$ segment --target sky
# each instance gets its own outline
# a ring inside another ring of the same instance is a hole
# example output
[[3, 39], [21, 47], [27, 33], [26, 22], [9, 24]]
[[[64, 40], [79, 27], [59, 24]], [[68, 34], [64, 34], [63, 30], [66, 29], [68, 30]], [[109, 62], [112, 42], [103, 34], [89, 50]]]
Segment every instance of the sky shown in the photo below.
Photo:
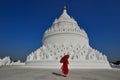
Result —
[[6, 56], [10, 56], [13, 60], [18, 60], [25, 61], [27, 56], [29, 54], [42, 46], [42, 40], [45, 30], [49, 28], [52, 24], [55, 18], [57, 18], [61, 15], [63, 10], [63, 6], [66, 5], [68, 14], [75, 19], [80, 27], [84, 29], [87, 33], [89, 38], [89, 43], [91, 47], [98, 50], [104, 54], [107, 55], [109, 61], [113, 61], [120, 60], [120, 0], [0, 0], [0, 58], [2, 58]]

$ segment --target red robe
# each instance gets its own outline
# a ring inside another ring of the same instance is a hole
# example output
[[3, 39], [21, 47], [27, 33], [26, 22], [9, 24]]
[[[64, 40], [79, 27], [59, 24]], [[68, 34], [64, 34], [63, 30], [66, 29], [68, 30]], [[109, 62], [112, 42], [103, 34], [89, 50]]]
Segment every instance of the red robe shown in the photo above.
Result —
[[68, 60], [64, 62], [61, 68], [62, 69], [62, 73], [66, 75], [67, 75], [69, 71], [68, 68]]
[[65, 76], [66, 75], [67, 75], [69, 71], [68, 66], [69, 62], [68, 61], [69, 55], [65, 55], [60, 61], [62, 64], [63, 62], [62, 68], [61, 66], [62, 72]]

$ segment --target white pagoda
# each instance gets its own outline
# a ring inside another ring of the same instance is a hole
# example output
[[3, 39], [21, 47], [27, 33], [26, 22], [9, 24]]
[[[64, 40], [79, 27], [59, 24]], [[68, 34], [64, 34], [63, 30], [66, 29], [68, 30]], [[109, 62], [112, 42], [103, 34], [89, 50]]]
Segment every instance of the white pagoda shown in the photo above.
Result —
[[109, 62], [108, 61], [106, 55], [103, 54], [97, 50], [93, 49], [89, 44], [89, 39], [85, 30], [81, 29], [80, 27], [74, 19], [70, 17], [67, 13], [66, 7], [65, 6], [62, 14], [57, 20], [56, 18], [52, 25], [47, 31], [46, 29], [43, 39], [43, 43], [42, 47], [38, 48], [38, 49], [27, 56], [26, 65], [29, 66], [34, 66], [42, 68], [59, 68], [61, 67], [60, 60], [64, 55], [68, 54], [70, 55], [69, 62], [69, 68], [75, 69], [82, 68], [108, 68], [106, 69], [110, 68]]

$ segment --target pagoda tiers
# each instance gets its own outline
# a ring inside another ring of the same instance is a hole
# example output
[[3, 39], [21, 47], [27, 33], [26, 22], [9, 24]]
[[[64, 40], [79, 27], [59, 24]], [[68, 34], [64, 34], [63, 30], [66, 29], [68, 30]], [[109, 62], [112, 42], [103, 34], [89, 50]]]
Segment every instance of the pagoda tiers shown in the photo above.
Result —
[[27, 56], [26, 65], [27, 66], [31, 66], [43, 68], [59, 68], [61, 67], [60, 60], [64, 55], [68, 54], [70, 55], [69, 62], [69, 68], [75, 68], [73, 69], [82, 68], [95, 68], [93, 69], [100, 68], [110, 68], [109, 62], [108, 61], [106, 55], [103, 54], [97, 50], [93, 49], [89, 44], [89, 40], [86, 31], [80, 28], [80, 27], [74, 19], [70, 17], [67, 13], [66, 7], [65, 6], [62, 14], [57, 20], [56, 18], [52, 25], [47, 31], [46, 29], [43, 39], [43, 43], [42, 47], [39, 48], [35, 51], [31, 53]]

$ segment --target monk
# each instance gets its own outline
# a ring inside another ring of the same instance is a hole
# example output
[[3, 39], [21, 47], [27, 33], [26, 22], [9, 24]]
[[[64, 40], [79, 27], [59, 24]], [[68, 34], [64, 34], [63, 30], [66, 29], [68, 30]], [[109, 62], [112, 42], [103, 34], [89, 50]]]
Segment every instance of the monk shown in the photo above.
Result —
[[69, 55], [65, 55], [65, 56], [61, 58], [60, 63], [64, 63], [63, 64], [61, 68], [62, 72], [65, 76], [67, 76], [69, 71], [68, 66], [69, 62], [68, 61]]

